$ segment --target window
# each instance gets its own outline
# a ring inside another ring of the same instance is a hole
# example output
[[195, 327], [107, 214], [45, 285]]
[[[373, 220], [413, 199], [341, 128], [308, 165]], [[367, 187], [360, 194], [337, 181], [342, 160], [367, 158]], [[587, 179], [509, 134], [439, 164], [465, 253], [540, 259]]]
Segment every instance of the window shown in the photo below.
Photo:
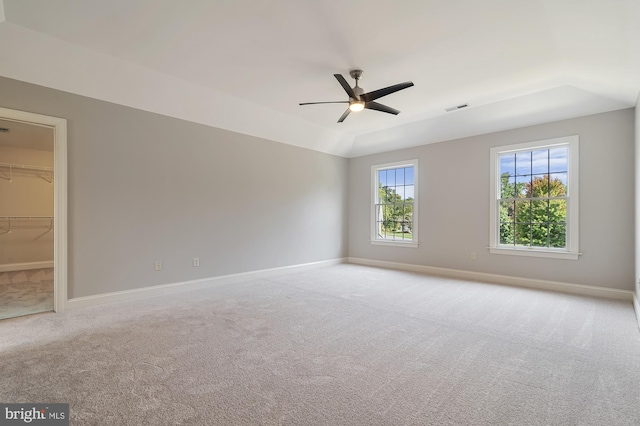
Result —
[[560, 138], [502, 147], [491, 148], [491, 197], [490, 252], [496, 254], [507, 254], [568, 259], [577, 260], [578, 254], [578, 135]]
[[391, 245], [410, 247], [417, 247], [418, 243], [417, 237], [418, 233], [417, 215], [418, 203], [418, 159], [408, 161], [372, 166], [372, 233], [371, 240], [372, 244]]

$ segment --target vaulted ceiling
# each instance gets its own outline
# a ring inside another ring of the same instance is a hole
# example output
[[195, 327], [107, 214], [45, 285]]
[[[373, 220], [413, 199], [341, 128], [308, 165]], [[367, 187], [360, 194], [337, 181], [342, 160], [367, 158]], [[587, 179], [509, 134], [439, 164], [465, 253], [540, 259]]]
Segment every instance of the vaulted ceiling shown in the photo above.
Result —
[[[348, 157], [373, 153], [634, 106], [640, 87], [640, 2], [636, 0], [421, 0], [401, 0], [393, 2], [365, 0], [193, 0], [181, 2], [165, 0], [0, 0], [0, 75], [226, 129]], [[368, 110], [350, 115], [344, 123], [336, 123], [346, 106], [338, 104], [299, 106], [300, 102], [346, 100], [346, 95], [332, 74], [341, 73], [353, 84], [347, 72], [355, 67], [365, 71], [360, 85], [367, 91], [410, 80], [415, 86], [378, 100], [402, 112], [396, 116]], [[446, 108], [468, 103], [468, 108], [446, 113]]]

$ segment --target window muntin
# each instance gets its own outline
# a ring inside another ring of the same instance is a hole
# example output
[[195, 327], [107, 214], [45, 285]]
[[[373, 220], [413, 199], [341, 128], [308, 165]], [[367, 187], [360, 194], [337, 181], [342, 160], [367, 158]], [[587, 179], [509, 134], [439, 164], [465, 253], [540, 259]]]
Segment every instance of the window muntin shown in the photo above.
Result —
[[417, 159], [408, 162], [394, 163], [372, 167], [373, 197], [372, 232], [371, 243], [393, 244], [417, 246]]
[[492, 188], [491, 235], [490, 248], [492, 253], [511, 254], [528, 254], [549, 257], [560, 257], [577, 259], [578, 251], [577, 210], [578, 178], [578, 136], [567, 137], [512, 146], [492, 148]]

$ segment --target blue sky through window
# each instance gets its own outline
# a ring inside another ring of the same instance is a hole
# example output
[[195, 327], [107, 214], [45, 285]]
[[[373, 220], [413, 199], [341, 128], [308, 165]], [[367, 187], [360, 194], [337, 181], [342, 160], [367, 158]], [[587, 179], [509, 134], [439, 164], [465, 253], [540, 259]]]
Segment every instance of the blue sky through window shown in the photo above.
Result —
[[402, 198], [404, 200], [408, 198], [415, 198], [414, 195], [414, 166], [409, 167], [404, 167], [392, 169], [378, 170], [378, 180], [381, 186], [387, 186], [395, 190]]
[[568, 149], [567, 145], [553, 148], [502, 154], [500, 156], [500, 176], [506, 173], [510, 176], [517, 176], [518, 181], [522, 180], [524, 176], [551, 174], [551, 179], [558, 178], [565, 184], [567, 183]]

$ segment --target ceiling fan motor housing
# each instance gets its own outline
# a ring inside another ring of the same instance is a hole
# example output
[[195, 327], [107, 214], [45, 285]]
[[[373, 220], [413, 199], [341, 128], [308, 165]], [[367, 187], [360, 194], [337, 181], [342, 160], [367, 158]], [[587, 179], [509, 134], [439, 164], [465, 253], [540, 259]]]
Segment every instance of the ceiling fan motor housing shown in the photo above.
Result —
[[357, 99], [349, 98], [355, 100], [360, 100], [360, 95], [364, 94], [364, 90], [356, 84], [356, 85], [353, 89], [354, 94], [356, 95]]
[[362, 77], [363, 71], [358, 69], [353, 69], [355, 70], [350, 70], [350, 76], [356, 80], [356, 82]]

